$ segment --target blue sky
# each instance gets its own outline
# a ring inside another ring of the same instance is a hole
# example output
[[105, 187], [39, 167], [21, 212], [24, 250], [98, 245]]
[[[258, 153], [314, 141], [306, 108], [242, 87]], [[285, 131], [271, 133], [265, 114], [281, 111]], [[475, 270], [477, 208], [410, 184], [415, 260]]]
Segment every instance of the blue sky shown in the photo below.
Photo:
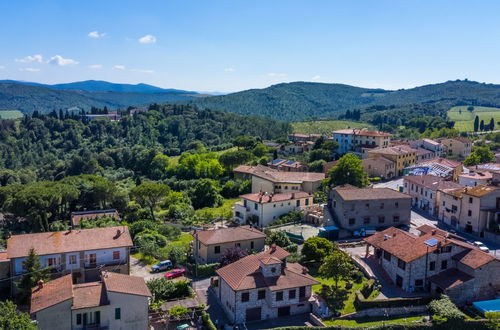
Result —
[[465, 78], [482, 82], [500, 83], [500, 1], [422, 0], [377, 1], [253, 0], [204, 1], [174, 0], [150, 1], [101, 0], [71, 1], [0, 1], [0, 79], [12, 79], [50, 83], [57, 83], [92, 79], [131, 83], [145, 82], [163, 87], [203, 91], [232, 91], [265, 87], [279, 82], [302, 81], [336, 82], [361, 86], [395, 89]]

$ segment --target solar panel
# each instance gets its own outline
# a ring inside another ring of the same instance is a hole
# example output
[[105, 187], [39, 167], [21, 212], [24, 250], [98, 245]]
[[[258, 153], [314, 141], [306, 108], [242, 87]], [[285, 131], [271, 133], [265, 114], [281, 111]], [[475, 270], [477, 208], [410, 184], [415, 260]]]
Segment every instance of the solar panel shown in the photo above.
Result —
[[295, 163], [295, 161], [292, 161], [290, 160], [285, 163], [287, 165], [291, 165]]
[[436, 246], [439, 242], [436, 238], [431, 238], [427, 240], [423, 243], [425, 244], [432, 247]]
[[277, 164], [283, 161], [283, 159], [276, 159], [272, 161], [273, 166], [275, 164]]

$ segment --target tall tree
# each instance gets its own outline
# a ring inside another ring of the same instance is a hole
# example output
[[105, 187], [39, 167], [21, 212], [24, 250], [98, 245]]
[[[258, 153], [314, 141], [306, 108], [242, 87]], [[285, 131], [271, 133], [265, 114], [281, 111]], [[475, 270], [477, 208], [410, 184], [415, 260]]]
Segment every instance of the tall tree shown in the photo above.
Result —
[[480, 123], [479, 127], [480, 131], [484, 131], [485, 127], [484, 124], [484, 120], [481, 120]]
[[474, 121], [474, 132], [478, 132], [479, 128], [479, 118], [476, 114]]
[[0, 304], [0, 329], [9, 330], [16, 330], [20, 329], [27, 330], [35, 330], [39, 328], [34, 324], [30, 318], [29, 314], [18, 311], [16, 305], [11, 301], [2, 301]]
[[338, 282], [343, 279], [345, 280], [349, 279], [351, 271], [353, 266], [350, 258], [348, 254], [343, 251], [337, 248], [335, 248], [330, 255], [325, 258], [323, 263], [319, 269], [319, 274], [324, 278], [332, 278], [335, 283], [335, 287], [338, 288]]
[[234, 246], [228, 248], [224, 250], [223, 254], [220, 259], [220, 267], [223, 267], [230, 264], [235, 262], [248, 255], [248, 253], [240, 247], [238, 246]]
[[40, 280], [46, 282], [50, 279], [49, 274], [50, 270], [47, 268], [42, 268], [40, 260], [35, 250], [31, 248], [27, 257], [24, 262], [24, 269], [26, 272], [26, 274], [22, 276], [21, 280], [18, 286], [21, 293], [21, 299], [26, 302], [27, 302], [31, 296], [32, 289], [37, 285]]
[[131, 189], [130, 195], [132, 199], [136, 201], [141, 206], [148, 209], [152, 220], [156, 220], [154, 212], [159, 203], [165, 198], [170, 191], [170, 189], [167, 185], [154, 183], [150, 182], [146, 182], [139, 185]]
[[339, 185], [350, 184], [357, 187], [366, 187], [369, 182], [368, 178], [368, 174], [363, 168], [361, 160], [353, 154], [349, 153], [340, 158], [336, 166], [329, 170], [329, 174], [330, 184]]
[[489, 130], [494, 130], [495, 126], [494, 118], [491, 118], [489, 124]]

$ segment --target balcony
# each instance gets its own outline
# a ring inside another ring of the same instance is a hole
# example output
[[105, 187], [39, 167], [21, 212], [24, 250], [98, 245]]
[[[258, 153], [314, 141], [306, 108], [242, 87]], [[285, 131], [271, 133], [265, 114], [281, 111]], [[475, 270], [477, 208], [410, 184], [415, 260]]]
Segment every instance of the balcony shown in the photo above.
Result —
[[124, 265], [128, 263], [124, 260], [117, 260], [115, 261], [104, 262], [96, 263], [98, 262], [92, 263], [85, 263], [84, 266], [85, 269], [92, 269], [105, 267], [114, 266]]

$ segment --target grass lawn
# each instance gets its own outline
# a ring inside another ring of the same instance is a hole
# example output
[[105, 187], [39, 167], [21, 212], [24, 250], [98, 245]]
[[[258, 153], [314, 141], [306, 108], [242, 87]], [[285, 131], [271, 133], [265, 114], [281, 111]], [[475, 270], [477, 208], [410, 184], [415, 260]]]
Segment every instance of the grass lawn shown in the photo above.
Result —
[[500, 125], [497, 124], [500, 120], [500, 108], [486, 107], [474, 106], [474, 111], [467, 111], [468, 106], [457, 106], [450, 109], [447, 113], [449, 119], [455, 122], [454, 128], [460, 131], [464, 131], [471, 132], [474, 130], [474, 120], [476, 115], [479, 116], [479, 120], [484, 120], [485, 125], [489, 124], [491, 118], [493, 118], [495, 122], [495, 129], [500, 129]]
[[18, 110], [0, 110], [0, 119], [16, 119], [21, 118], [23, 117], [23, 113]]
[[386, 324], [402, 324], [409, 323], [422, 320], [423, 316], [410, 316], [404, 317], [392, 318], [380, 317], [376, 317], [362, 318], [350, 320], [322, 320], [328, 326], [335, 326], [342, 325], [340, 326], [362, 327], [364, 328], [374, 326]]
[[132, 254], [132, 258], [133, 257], [139, 260], [143, 263], [149, 266], [151, 266], [156, 264], [160, 261], [155, 258], [150, 256], [143, 255], [141, 252], [137, 252], [139, 253]]
[[233, 199], [225, 199], [223, 205], [218, 207], [212, 208], [207, 207], [195, 211], [196, 215], [197, 216], [202, 219], [207, 219], [209, 220], [221, 217], [229, 218], [232, 217], [232, 206], [237, 202], [241, 200], [238, 197]]
[[365, 128], [372, 129], [375, 127], [372, 125], [367, 123], [350, 121], [342, 120], [331, 120], [329, 121], [315, 121], [297, 122], [291, 123], [292, 127], [294, 133], [315, 134], [327, 134], [329, 135], [332, 131], [341, 129], [352, 128]]

